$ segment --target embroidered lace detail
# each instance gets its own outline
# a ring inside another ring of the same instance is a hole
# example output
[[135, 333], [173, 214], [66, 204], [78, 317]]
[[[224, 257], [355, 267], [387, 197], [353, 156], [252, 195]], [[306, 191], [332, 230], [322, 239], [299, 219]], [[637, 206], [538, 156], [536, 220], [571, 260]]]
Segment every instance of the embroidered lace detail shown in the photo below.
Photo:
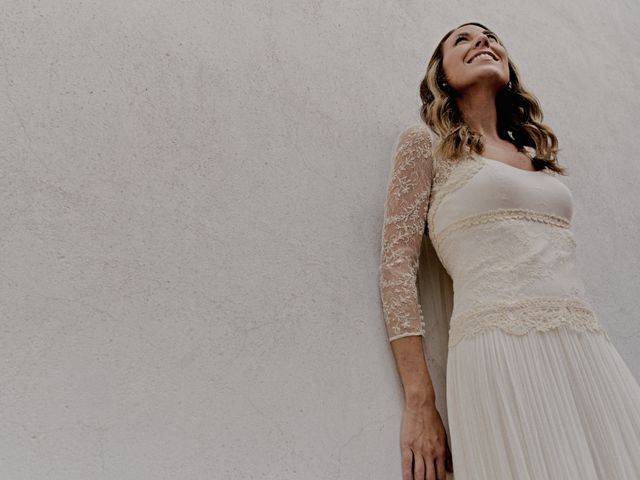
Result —
[[[479, 304], [508, 301], [531, 296], [533, 292], [547, 292], [551, 287], [558, 296], [585, 298], [584, 286], [576, 270], [576, 244], [572, 231], [568, 228], [558, 219], [543, 213], [535, 213], [524, 211], [496, 210], [463, 219], [435, 239], [434, 244], [443, 263], [454, 280], [456, 289], [456, 306], [465, 311]], [[535, 296], [548, 296], [545, 293]]]
[[434, 189], [441, 186], [446, 183], [450, 176], [452, 171], [462, 162], [460, 161], [456, 162], [456, 161], [448, 159], [434, 159], [434, 163], [436, 166], [434, 173], [433, 181], [434, 185]]
[[[515, 208], [513, 209], [497, 209], [492, 211], [486, 212], [461, 219], [449, 225], [439, 232], [431, 236], [435, 248], [438, 249], [446, 240], [448, 236], [457, 231], [475, 226], [498, 221], [520, 220], [531, 221], [550, 224], [565, 228], [570, 228], [570, 222], [564, 218], [553, 214], [532, 210]], [[575, 241], [572, 235], [567, 236], [575, 247]]]
[[379, 287], [383, 313], [389, 341], [409, 335], [425, 335], [425, 325], [418, 296], [417, 283], [417, 276], [422, 238], [425, 231], [432, 180], [433, 166], [431, 137], [426, 126], [415, 126], [407, 127], [400, 135], [397, 141], [385, 199], [379, 270]]
[[417, 280], [420, 253], [426, 226], [436, 252], [455, 284], [455, 305], [450, 325], [449, 345], [453, 346], [463, 338], [491, 328], [500, 328], [506, 332], [520, 335], [533, 330], [544, 331], [564, 325], [579, 331], [603, 332], [609, 338], [586, 301], [584, 287], [576, 269], [576, 244], [570, 226], [570, 219], [549, 213], [523, 208], [508, 208], [486, 211], [460, 219], [440, 230], [434, 227], [435, 214], [444, 198], [464, 186], [485, 165], [481, 157], [471, 156], [461, 160], [440, 160], [432, 156], [432, 132], [424, 125], [408, 127], [398, 136], [388, 183], [384, 208], [379, 271], [379, 288], [387, 334], [390, 341], [412, 335], [425, 335], [426, 327], [419, 299]]
[[435, 227], [435, 215], [438, 208], [443, 199], [449, 194], [460, 188], [473, 177], [476, 173], [482, 169], [483, 163], [476, 158], [471, 156], [467, 158], [458, 160], [442, 159], [436, 159], [434, 163], [434, 175], [430, 206], [428, 213], [428, 218], [429, 232], [438, 231]]
[[499, 328], [510, 334], [523, 335], [533, 330], [543, 332], [562, 326], [568, 327], [576, 331], [601, 333], [610, 340], [608, 333], [600, 323], [589, 305], [579, 298], [574, 299], [558, 297], [534, 297], [511, 302], [496, 302], [489, 305], [478, 306], [462, 315], [452, 316], [449, 334], [449, 347], [453, 346], [466, 337], [474, 335], [492, 328]]

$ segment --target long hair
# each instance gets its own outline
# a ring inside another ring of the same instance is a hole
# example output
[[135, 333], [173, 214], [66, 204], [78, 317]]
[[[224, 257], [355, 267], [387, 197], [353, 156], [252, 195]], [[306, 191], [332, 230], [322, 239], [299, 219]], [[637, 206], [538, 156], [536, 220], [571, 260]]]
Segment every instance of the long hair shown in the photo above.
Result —
[[[483, 135], [471, 130], [464, 120], [462, 113], [458, 108], [455, 99], [458, 93], [449, 86], [441, 86], [446, 79], [442, 63], [443, 57], [443, 44], [454, 31], [464, 25], [474, 25], [487, 29], [484, 25], [476, 22], [468, 22], [451, 30], [441, 39], [429, 61], [425, 76], [420, 85], [419, 91], [422, 102], [420, 113], [421, 118], [440, 140], [434, 148], [434, 155], [450, 159], [466, 158], [471, 151], [481, 155], [484, 149]], [[557, 137], [549, 127], [542, 123], [543, 115], [540, 105], [536, 97], [524, 87], [517, 68], [509, 56], [508, 65], [511, 88], [503, 87], [496, 96], [497, 130], [499, 137], [515, 145], [519, 151], [526, 153], [526, 147], [534, 151], [530, 155], [535, 169], [540, 170], [546, 168], [566, 176], [566, 169], [557, 163], [558, 143]], [[497, 40], [506, 49], [502, 41]]]

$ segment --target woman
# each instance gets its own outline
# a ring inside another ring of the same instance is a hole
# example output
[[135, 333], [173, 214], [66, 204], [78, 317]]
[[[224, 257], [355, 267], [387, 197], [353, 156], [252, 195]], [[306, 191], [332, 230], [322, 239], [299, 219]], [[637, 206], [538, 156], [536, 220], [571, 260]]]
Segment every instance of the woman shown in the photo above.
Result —
[[[467, 23], [447, 33], [436, 47], [420, 89], [424, 125], [408, 127], [398, 138], [386, 199], [380, 265], [380, 291], [387, 331], [405, 393], [405, 406], [401, 428], [401, 451], [403, 479], [445, 480], [445, 470], [454, 471], [456, 480], [513, 480], [544, 479], [583, 480], [640, 478], [640, 387], [591, 308], [576, 266], [576, 243], [569, 226], [573, 211], [573, 194], [556, 176], [566, 172], [557, 162], [558, 143], [555, 135], [542, 121], [542, 113], [535, 97], [524, 89], [517, 70], [498, 36], [479, 23]], [[416, 284], [421, 247], [425, 232], [456, 290], [449, 325], [446, 383], [449, 436], [435, 405], [435, 395], [423, 351], [425, 323]]]

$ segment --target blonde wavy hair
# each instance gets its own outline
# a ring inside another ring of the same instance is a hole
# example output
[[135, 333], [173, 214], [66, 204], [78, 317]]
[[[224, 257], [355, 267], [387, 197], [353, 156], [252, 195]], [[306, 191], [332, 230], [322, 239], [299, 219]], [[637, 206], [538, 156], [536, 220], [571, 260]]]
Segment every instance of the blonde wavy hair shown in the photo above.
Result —
[[[471, 151], [481, 155], [484, 150], [483, 135], [471, 130], [464, 120], [463, 116], [456, 103], [457, 92], [449, 86], [442, 87], [446, 79], [442, 63], [443, 57], [443, 44], [456, 29], [466, 25], [475, 25], [487, 30], [484, 25], [476, 22], [467, 22], [451, 30], [441, 39], [429, 61], [425, 76], [420, 85], [419, 91], [422, 102], [420, 113], [421, 118], [440, 140], [434, 148], [434, 155], [443, 158], [454, 159], [467, 158]], [[524, 87], [516, 66], [509, 57], [508, 63], [511, 88], [505, 87], [499, 91], [496, 98], [497, 118], [497, 130], [499, 137], [510, 142], [530, 157], [536, 170], [547, 168], [565, 176], [567, 170], [557, 163], [557, 154], [559, 150], [557, 137], [549, 127], [542, 122], [543, 114], [537, 98]], [[505, 45], [498, 39], [499, 43], [506, 49]]]

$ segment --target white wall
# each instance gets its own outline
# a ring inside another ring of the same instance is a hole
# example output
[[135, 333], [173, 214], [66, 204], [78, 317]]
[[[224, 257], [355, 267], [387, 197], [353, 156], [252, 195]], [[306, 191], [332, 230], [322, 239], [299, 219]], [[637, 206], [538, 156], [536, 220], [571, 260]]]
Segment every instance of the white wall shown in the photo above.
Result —
[[640, 378], [640, 225], [638, 125], [640, 75], [638, 23], [640, 8], [633, 0], [568, 2], [499, 2], [242, 1], [1, 1], [0, 232], [1, 390], [0, 477], [9, 479], [365, 479], [400, 478], [398, 435], [403, 398], [382, 320], [377, 287], [377, 265], [383, 201], [393, 142], [401, 129], [418, 120], [418, 85], [434, 46], [447, 30], [472, 19], [482, 22], [502, 35], [528, 86], [541, 99], [546, 121], [558, 134], [575, 201], [574, 227], [581, 266], [593, 305], [634, 374]]

